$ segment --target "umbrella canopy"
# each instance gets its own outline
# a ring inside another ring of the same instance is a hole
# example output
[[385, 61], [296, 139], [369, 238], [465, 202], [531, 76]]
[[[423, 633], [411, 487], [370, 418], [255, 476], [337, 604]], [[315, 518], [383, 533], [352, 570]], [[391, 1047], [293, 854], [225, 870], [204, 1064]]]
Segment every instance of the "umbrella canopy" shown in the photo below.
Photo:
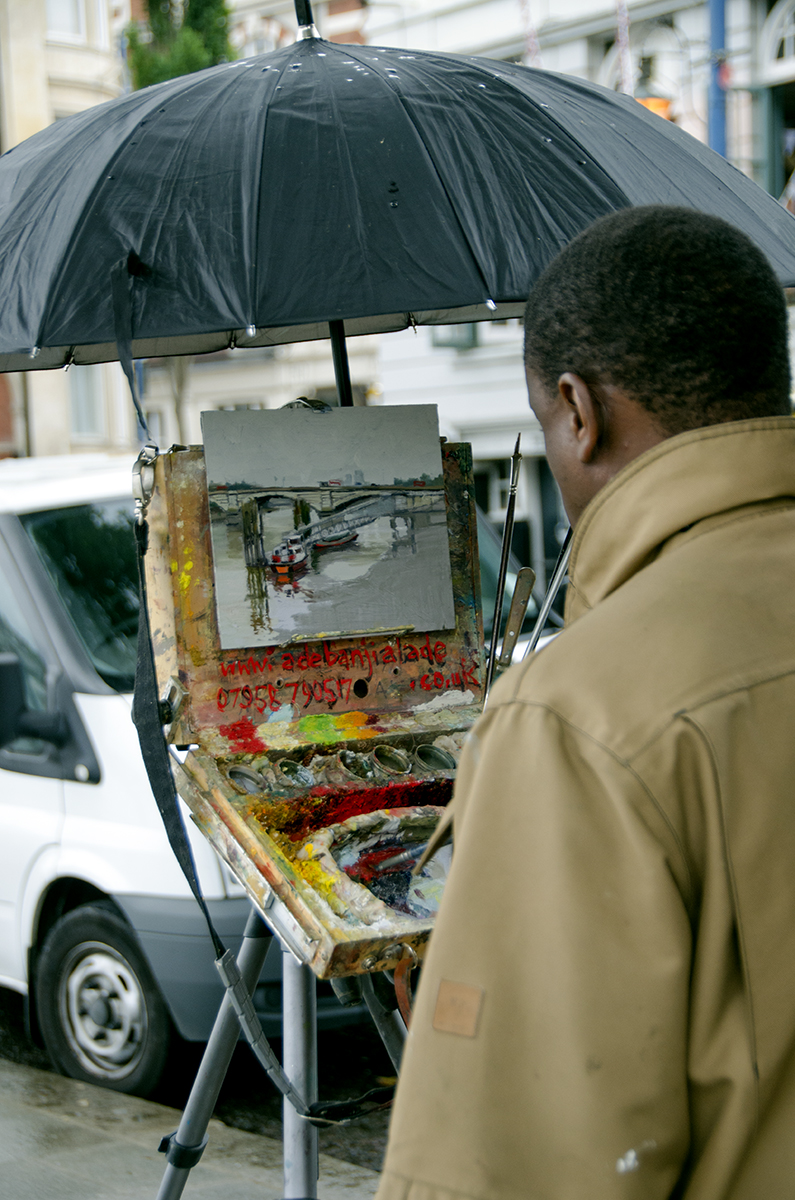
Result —
[[[628, 98], [575, 79], [484, 59], [330, 43], [312, 36], [285, 49], [181, 78], [109, 102], [49, 127], [0, 158], [0, 371], [116, 359], [120, 318], [135, 357], [213, 351], [232, 344], [253, 346], [328, 336], [328, 323], [342, 321], [347, 334], [392, 330], [415, 322], [447, 322], [518, 314], [536, 276], [569, 240], [599, 216], [626, 206], [650, 203], [684, 204], [723, 217], [749, 234], [766, 254], [783, 285], [795, 284], [795, 219], [762, 190], [702, 144]], [[129, 299], [122, 317], [110, 277], [123, 264]]]

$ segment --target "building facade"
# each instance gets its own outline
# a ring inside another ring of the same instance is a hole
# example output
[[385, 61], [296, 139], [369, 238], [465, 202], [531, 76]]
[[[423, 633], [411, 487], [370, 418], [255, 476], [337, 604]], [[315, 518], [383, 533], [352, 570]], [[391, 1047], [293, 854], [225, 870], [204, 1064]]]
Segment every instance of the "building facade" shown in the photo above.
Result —
[[[119, 95], [124, 87], [123, 62], [119, 52], [122, 30], [131, 17], [128, 0], [0, 0], [0, 149], [4, 152], [49, 124]], [[95, 367], [72, 368], [67, 372], [35, 372], [0, 377], [0, 455], [56, 454], [90, 450], [127, 450], [137, 446], [137, 436], [117, 364]]]

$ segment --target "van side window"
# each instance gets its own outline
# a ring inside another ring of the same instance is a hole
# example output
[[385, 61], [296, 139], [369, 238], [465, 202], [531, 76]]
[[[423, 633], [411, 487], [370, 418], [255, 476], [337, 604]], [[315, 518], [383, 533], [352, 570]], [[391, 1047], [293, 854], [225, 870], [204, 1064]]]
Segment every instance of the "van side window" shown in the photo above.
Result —
[[[26, 615], [23, 601], [15, 588], [15, 581], [7, 570], [0, 570], [0, 652], [17, 654], [22, 666], [27, 706], [32, 709], [45, 710], [47, 706], [47, 666], [38, 649], [33, 629]], [[45, 746], [39, 739], [26, 737], [17, 739], [5, 748], [8, 752], [20, 754], [40, 754]]]
[[23, 514], [20, 519], [54, 585], [79, 637], [100, 677], [119, 691], [132, 691], [136, 658], [138, 618], [138, 585], [132, 502], [130, 497], [52, 510]]

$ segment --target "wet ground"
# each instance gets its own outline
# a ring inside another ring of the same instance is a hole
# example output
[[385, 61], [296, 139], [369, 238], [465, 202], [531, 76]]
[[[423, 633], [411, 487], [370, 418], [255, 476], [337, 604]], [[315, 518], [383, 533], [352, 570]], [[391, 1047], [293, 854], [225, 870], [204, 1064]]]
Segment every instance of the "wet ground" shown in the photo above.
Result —
[[[157, 1148], [179, 1125], [180, 1111], [146, 1100], [109, 1091], [36, 1068], [0, 1059], [0, 1196], [5, 1200], [152, 1200], [164, 1190], [166, 1163]], [[275, 1139], [234, 1129], [213, 1118], [208, 1127], [209, 1140], [200, 1162], [187, 1180], [187, 1191], [193, 1200], [276, 1200], [296, 1188], [285, 1184], [282, 1145]], [[323, 1153], [319, 1154], [318, 1200], [374, 1200], [379, 1174]], [[167, 1193], [175, 1196], [175, 1180], [172, 1174]]]
[[[318, 1040], [320, 1099], [339, 1100], [359, 1096], [394, 1079], [394, 1069], [373, 1026], [369, 1023], [320, 1033]], [[246, 1046], [239, 1046], [230, 1066], [215, 1113], [215, 1117], [231, 1128], [281, 1139], [281, 1098]], [[319, 1151], [359, 1166], [380, 1170], [386, 1143], [389, 1115], [387, 1111], [371, 1115], [350, 1125], [320, 1131]], [[48, 1071], [53, 1070], [44, 1051], [32, 1044], [25, 1035], [22, 996], [0, 987], [0, 1058]], [[201, 1048], [182, 1043], [175, 1048], [166, 1077], [151, 1099], [163, 1105], [183, 1108], [200, 1058]], [[274, 1050], [280, 1053], [280, 1041], [273, 1039]]]

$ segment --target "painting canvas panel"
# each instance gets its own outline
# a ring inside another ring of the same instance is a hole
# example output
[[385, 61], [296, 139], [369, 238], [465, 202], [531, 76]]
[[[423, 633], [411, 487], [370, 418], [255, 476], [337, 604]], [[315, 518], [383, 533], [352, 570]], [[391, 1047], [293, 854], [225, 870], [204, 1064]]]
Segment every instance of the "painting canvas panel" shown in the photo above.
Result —
[[452, 628], [455, 621], [438, 421], [435, 405], [315, 410], [306, 408], [202, 413], [202, 423], [209, 494], [218, 622], [222, 649], [271, 645], [327, 637], [401, 630], [425, 631]]

